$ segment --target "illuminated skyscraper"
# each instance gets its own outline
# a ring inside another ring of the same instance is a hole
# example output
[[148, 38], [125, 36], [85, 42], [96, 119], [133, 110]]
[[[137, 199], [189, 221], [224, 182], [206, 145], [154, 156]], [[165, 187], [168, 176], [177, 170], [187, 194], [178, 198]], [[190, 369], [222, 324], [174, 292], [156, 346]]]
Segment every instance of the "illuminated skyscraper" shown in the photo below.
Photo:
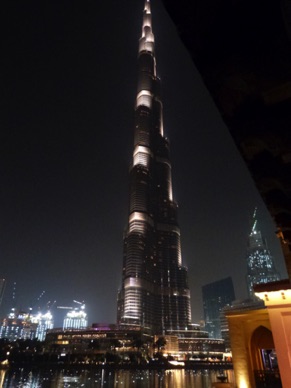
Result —
[[85, 310], [85, 304], [80, 304], [80, 308], [72, 308], [66, 315], [63, 322], [63, 328], [64, 330], [69, 329], [83, 329], [87, 328], [88, 325], [87, 314]]
[[40, 341], [44, 341], [45, 339], [47, 330], [53, 329], [54, 323], [53, 317], [50, 311], [48, 310], [45, 314], [40, 312], [36, 314], [30, 316], [31, 322], [37, 324], [36, 332], [35, 337]]
[[118, 323], [138, 325], [149, 328], [156, 334], [164, 334], [168, 331], [184, 329], [191, 324], [190, 295], [187, 279], [187, 270], [182, 264], [180, 240], [180, 231], [177, 221], [177, 205], [173, 199], [172, 190], [171, 164], [169, 154], [169, 143], [164, 134], [162, 104], [160, 93], [160, 81], [156, 74], [156, 64], [154, 38], [152, 30], [152, 23], [150, 1], [146, 0], [143, 14], [142, 35], [139, 41], [138, 62], [138, 81], [135, 111], [135, 123], [133, 157], [130, 169], [130, 181], [129, 216], [124, 238], [124, 247], [122, 281], [122, 286], [118, 295], [118, 310], [117, 315]]
[[29, 313], [22, 311], [18, 311], [14, 308], [12, 308], [9, 314], [4, 318], [0, 322], [0, 338], [6, 338], [11, 341], [14, 341], [18, 339], [34, 339], [36, 332], [37, 328], [37, 324], [31, 321], [31, 318]]
[[267, 246], [266, 240], [262, 237], [261, 233], [257, 228], [256, 208], [252, 218], [252, 223], [251, 232], [248, 239], [247, 258], [247, 284], [249, 296], [252, 298], [254, 297], [253, 288], [254, 284], [266, 283], [274, 281], [280, 280], [280, 276], [276, 269], [274, 264], [273, 259]]

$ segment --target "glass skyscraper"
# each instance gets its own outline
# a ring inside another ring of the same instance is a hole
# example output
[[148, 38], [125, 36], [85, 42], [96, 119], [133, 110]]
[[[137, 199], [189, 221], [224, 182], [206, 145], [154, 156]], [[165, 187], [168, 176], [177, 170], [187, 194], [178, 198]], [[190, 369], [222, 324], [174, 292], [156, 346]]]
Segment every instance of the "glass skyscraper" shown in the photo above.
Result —
[[251, 231], [248, 238], [247, 257], [247, 284], [249, 296], [252, 298], [254, 298], [253, 286], [256, 284], [273, 282], [274, 281], [280, 280], [280, 276], [275, 267], [273, 259], [269, 250], [267, 246], [267, 242], [262, 236], [261, 232], [257, 229], [257, 223], [256, 208], [252, 218], [252, 222]]
[[163, 124], [163, 108], [160, 93], [160, 81], [156, 74], [156, 64], [154, 38], [151, 14], [150, 1], [146, 0], [143, 13], [142, 34], [139, 40], [138, 61], [138, 81], [135, 110], [134, 144], [132, 162], [130, 168], [129, 217], [124, 239], [122, 285], [118, 295], [118, 304], [117, 319], [119, 324], [138, 325], [149, 329], [156, 334], [165, 334], [169, 331], [187, 328], [191, 324], [190, 295], [187, 279], [187, 270], [182, 264], [180, 237], [180, 231], [177, 221], [177, 205], [173, 199], [172, 188], [171, 163], [169, 153], [169, 142], [164, 135]]
[[231, 277], [227, 277], [227, 278], [216, 281], [203, 286], [202, 289], [203, 304], [205, 324], [205, 328], [209, 333], [209, 338], [222, 338], [221, 329], [221, 315], [222, 311], [225, 306], [229, 306], [235, 299], [235, 294], [232, 279]]

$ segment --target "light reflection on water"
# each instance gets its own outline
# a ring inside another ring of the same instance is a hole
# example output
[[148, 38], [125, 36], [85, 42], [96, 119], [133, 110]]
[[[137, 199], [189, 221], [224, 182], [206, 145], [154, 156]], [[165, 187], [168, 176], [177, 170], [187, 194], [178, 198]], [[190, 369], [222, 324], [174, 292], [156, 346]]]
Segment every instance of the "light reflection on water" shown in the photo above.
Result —
[[[93, 387], [100, 388], [190, 388], [211, 388], [213, 382], [217, 381], [218, 371], [196, 371], [179, 369], [175, 370], [156, 371], [154, 370], [117, 370], [113, 371], [103, 370], [38, 370], [32, 371], [28, 369], [18, 369], [16, 370], [0, 370], [0, 386], [4, 388], [67, 388], [82, 387], [89, 388]], [[228, 377], [229, 382], [234, 382], [233, 371], [225, 371]]]

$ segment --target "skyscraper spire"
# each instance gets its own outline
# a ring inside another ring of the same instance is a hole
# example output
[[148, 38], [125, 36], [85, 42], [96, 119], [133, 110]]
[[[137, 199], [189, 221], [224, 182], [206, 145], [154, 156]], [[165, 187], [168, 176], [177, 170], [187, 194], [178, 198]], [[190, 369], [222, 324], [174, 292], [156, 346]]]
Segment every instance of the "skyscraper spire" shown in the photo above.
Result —
[[257, 208], [255, 208], [252, 218], [251, 231], [249, 235], [248, 241], [247, 256], [247, 284], [249, 296], [253, 299], [254, 295], [253, 286], [256, 284], [265, 283], [280, 280], [280, 276], [275, 267], [273, 259], [269, 250], [267, 244], [266, 240], [262, 236], [261, 231], [258, 230], [257, 225]]
[[146, 0], [143, 13], [142, 32], [139, 42], [138, 59], [138, 80], [135, 110], [135, 118], [134, 141], [132, 163], [130, 167], [130, 181], [129, 216], [124, 238], [122, 285], [118, 295], [118, 309], [117, 318], [119, 323], [140, 325], [149, 328], [156, 334], [163, 334], [170, 330], [184, 329], [191, 323], [190, 294], [187, 282], [187, 270], [182, 265], [180, 238], [180, 231], [177, 221], [177, 205], [173, 200], [171, 166], [169, 152], [169, 144], [163, 133], [163, 108], [160, 93], [160, 81], [156, 75], [156, 64], [151, 14], [150, 1]]
[[152, 23], [151, 12], [150, 1], [146, 0], [145, 3], [143, 15], [142, 34], [141, 38], [140, 39], [139, 52], [144, 51], [148, 51], [153, 53], [154, 55], [154, 35], [152, 31]]

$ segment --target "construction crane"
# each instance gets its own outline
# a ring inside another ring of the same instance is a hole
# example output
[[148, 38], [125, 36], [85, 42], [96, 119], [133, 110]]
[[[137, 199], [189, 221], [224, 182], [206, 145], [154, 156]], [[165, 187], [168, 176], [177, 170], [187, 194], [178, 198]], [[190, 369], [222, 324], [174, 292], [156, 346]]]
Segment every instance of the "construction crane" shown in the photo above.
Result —
[[84, 303], [85, 302], [81, 302], [74, 300], [73, 301], [73, 302], [78, 304], [83, 305]]
[[53, 308], [56, 303], [56, 300], [52, 302], [50, 301], [48, 301], [46, 305], [47, 310], [49, 310]]
[[[78, 309], [77, 307], [67, 306], [57, 306], [57, 308], [62, 309], [74, 310]], [[79, 305], [80, 305], [80, 307], [81, 309], [85, 309], [85, 304], [84, 302], [80, 302], [76, 300], [73, 300], [73, 302]]]
[[58, 309], [73, 309], [73, 307], [69, 306], [57, 306]]

